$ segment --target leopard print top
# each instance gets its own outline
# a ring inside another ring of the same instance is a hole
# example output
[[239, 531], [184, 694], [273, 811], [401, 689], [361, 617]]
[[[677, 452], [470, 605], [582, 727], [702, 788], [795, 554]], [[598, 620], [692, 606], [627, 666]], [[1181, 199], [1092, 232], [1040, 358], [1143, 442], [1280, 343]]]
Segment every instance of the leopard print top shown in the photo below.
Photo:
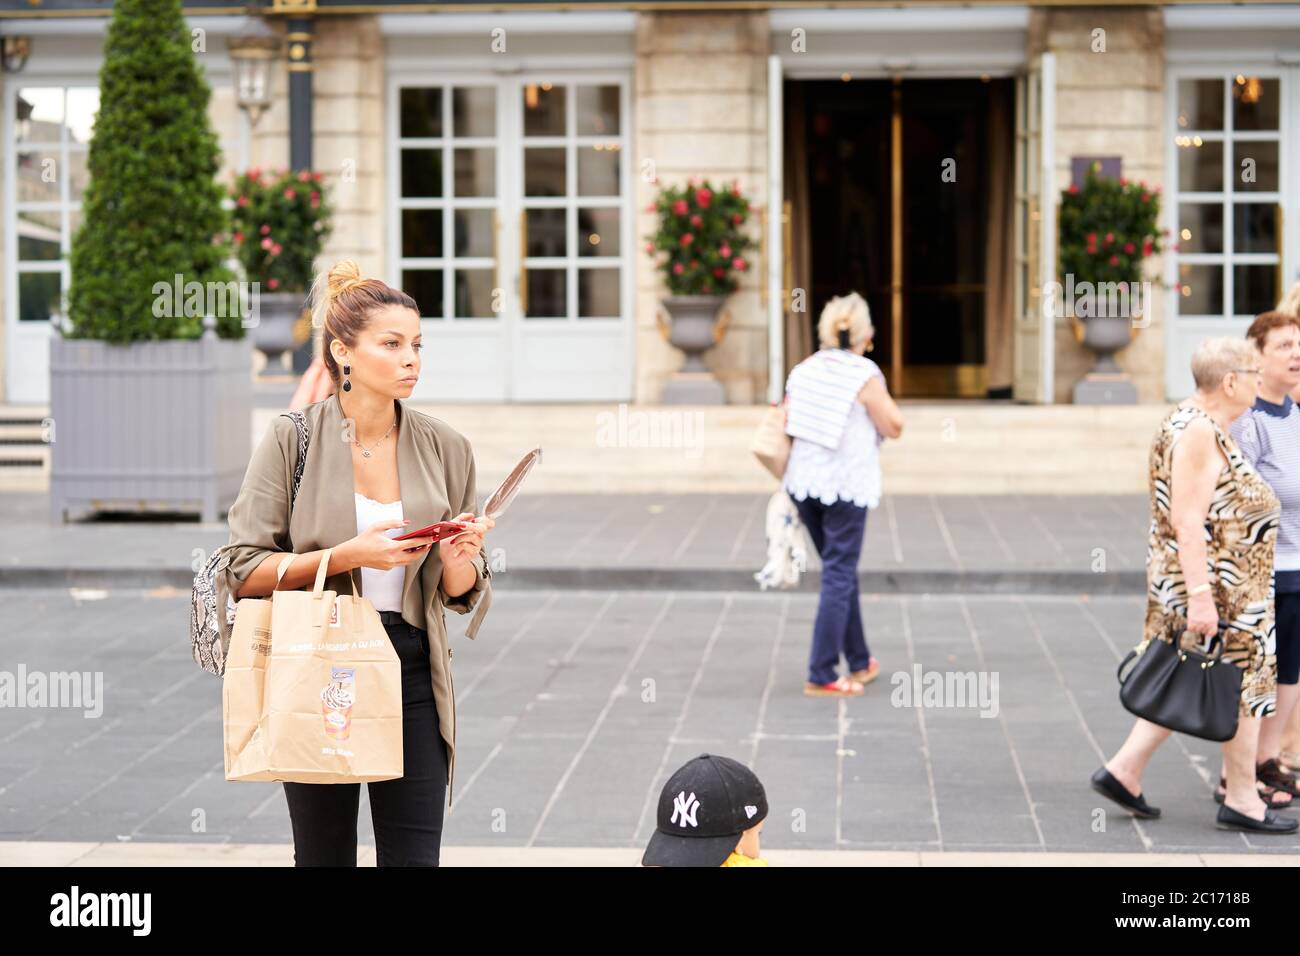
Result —
[[1172, 450], [1190, 422], [1200, 415], [1210, 421], [1225, 459], [1204, 525], [1209, 579], [1220, 620], [1227, 623], [1222, 658], [1244, 669], [1239, 715], [1244, 717], [1272, 715], [1275, 703], [1276, 675], [1273, 575], [1274, 551], [1280, 516], [1280, 500], [1238, 448], [1235, 442], [1208, 414], [1192, 405], [1179, 406], [1164, 420], [1153, 442], [1150, 457], [1151, 520], [1147, 556], [1148, 598], [1144, 637], [1169, 640], [1185, 631], [1188, 598], [1170, 513]]

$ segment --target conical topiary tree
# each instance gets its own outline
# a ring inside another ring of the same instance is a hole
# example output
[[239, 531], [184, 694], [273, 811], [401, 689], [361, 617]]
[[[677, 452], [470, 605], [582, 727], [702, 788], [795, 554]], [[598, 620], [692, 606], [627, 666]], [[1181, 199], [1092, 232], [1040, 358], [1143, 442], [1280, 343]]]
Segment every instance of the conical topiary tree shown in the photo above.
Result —
[[[235, 279], [223, 264], [229, 249], [218, 239], [226, 233], [227, 215], [222, 205], [223, 191], [216, 178], [221, 154], [207, 115], [210, 90], [191, 49], [192, 37], [179, 0], [114, 0], [100, 77], [100, 105], [88, 154], [90, 181], [83, 198], [82, 225], [72, 241], [67, 336], [123, 343], [146, 340], [198, 338], [202, 333], [203, 313], [182, 295], [179, 311], [171, 295], [160, 309], [156, 284], [200, 283], [206, 291]], [[217, 316], [218, 335], [240, 339], [244, 332], [236, 304], [227, 303]]]

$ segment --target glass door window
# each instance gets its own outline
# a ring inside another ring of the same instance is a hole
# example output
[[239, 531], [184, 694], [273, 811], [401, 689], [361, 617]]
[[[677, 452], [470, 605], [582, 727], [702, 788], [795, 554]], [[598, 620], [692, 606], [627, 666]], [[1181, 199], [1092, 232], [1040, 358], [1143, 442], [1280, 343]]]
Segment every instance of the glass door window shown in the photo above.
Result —
[[503, 307], [498, 291], [496, 238], [500, 198], [498, 169], [497, 88], [493, 85], [403, 86], [399, 91], [398, 265], [401, 287], [416, 299], [423, 317], [448, 323], [497, 319]]
[[62, 314], [69, 276], [68, 257], [72, 236], [80, 224], [82, 195], [88, 182], [87, 153], [100, 98], [97, 87], [51, 86], [19, 88], [12, 103], [14, 120], [13, 158], [15, 264], [17, 301], [16, 318], [20, 324], [46, 322], [53, 316]]
[[624, 141], [620, 86], [613, 84], [554, 83], [524, 81], [519, 90], [522, 125], [520, 248], [523, 268], [519, 287], [521, 314], [526, 320], [558, 320], [617, 319], [622, 314], [622, 234], [624, 197], [628, 185], [622, 180]]
[[1273, 308], [1283, 293], [1282, 232], [1282, 199], [1283, 193], [1281, 77], [1227, 72], [1177, 77], [1175, 86], [1174, 157], [1172, 200], [1176, 310], [1179, 318], [1249, 318]]

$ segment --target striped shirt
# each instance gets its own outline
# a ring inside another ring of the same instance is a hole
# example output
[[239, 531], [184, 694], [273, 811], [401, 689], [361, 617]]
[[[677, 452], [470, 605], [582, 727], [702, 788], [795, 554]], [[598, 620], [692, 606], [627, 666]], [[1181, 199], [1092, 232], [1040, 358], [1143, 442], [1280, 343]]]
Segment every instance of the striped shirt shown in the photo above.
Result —
[[1287, 394], [1280, 405], [1257, 396], [1255, 405], [1233, 423], [1231, 430], [1234, 439], [1246, 457], [1275, 492], [1283, 505], [1275, 551], [1275, 589], [1279, 592], [1300, 592], [1300, 409]]
[[791, 369], [785, 391], [789, 400], [786, 433], [830, 449], [838, 448], [852, 407], [866, 381], [881, 372], [876, 364], [864, 356], [836, 348], [822, 348]]

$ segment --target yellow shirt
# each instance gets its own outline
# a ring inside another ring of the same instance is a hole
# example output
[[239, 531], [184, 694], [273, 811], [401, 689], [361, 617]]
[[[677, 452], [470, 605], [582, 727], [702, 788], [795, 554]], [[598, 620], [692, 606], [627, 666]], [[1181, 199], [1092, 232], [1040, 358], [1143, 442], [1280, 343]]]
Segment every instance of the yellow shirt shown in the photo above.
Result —
[[768, 866], [769, 864], [767, 860], [760, 858], [751, 858], [742, 854], [733, 851], [720, 866], [727, 867], [756, 866]]

